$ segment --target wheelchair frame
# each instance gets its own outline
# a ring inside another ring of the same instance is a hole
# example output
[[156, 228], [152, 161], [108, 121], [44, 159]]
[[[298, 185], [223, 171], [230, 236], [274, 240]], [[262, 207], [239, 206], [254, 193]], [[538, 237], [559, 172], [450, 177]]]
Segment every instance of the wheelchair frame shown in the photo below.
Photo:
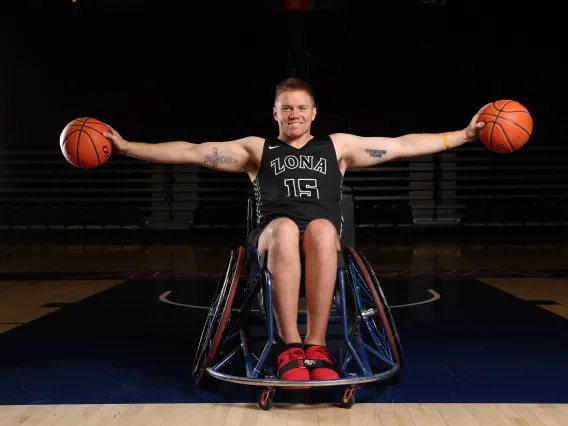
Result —
[[[367, 260], [348, 244], [338, 255], [336, 290], [333, 300], [333, 306], [340, 317], [330, 316], [330, 321], [339, 320], [343, 331], [343, 342], [346, 347], [346, 356], [338, 361], [340, 378], [333, 380], [307, 381], [279, 380], [270, 366], [266, 365], [269, 354], [279, 337], [275, 331], [272, 292], [272, 277], [267, 268], [267, 257], [259, 255], [256, 249], [246, 250], [244, 246], [232, 251], [225, 266], [204, 327], [192, 369], [199, 386], [207, 374], [216, 379], [239, 384], [261, 386], [265, 388], [259, 400], [260, 407], [265, 410], [271, 409], [276, 388], [303, 388], [347, 386], [339, 406], [350, 408], [355, 402], [355, 393], [358, 386], [368, 383], [381, 381], [393, 385], [400, 377], [403, 366], [403, 357], [401, 344], [393, 319], [378, 281]], [[265, 343], [259, 356], [252, 351], [248, 328], [255, 294], [260, 296], [260, 310], [267, 335], [262, 339]], [[246, 377], [227, 374], [221, 370], [239, 353], [243, 354]], [[239, 286], [239, 281], [247, 263], [249, 274], [244, 291], [245, 300], [237, 310], [231, 308]], [[250, 197], [248, 202], [247, 235], [254, 225], [255, 203]], [[367, 352], [381, 360], [388, 369], [378, 372], [373, 371]], [[348, 293], [353, 297], [357, 312], [350, 314], [356, 316], [353, 326], [349, 328]], [[366, 328], [369, 335], [377, 346], [377, 350], [365, 343], [361, 337]], [[347, 371], [352, 360], [359, 369], [360, 375]], [[218, 348], [225, 348], [231, 344], [235, 347], [219, 355]], [[362, 306], [366, 296], [370, 307], [366, 309]], [[377, 327], [373, 316], [377, 316], [382, 327]], [[385, 342], [376, 342], [382, 333]]]

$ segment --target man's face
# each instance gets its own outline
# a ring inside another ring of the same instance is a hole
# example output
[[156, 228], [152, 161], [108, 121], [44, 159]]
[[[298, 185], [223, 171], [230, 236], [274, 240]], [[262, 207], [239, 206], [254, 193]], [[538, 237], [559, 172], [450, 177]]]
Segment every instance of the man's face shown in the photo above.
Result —
[[303, 91], [286, 91], [281, 94], [276, 101], [273, 112], [275, 120], [277, 121], [281, 132], [290, 137], [297, 137], [302, 135], [309, 131], [313, 120], [315, 119], [316, 111], [313, 100], [307, 92]]

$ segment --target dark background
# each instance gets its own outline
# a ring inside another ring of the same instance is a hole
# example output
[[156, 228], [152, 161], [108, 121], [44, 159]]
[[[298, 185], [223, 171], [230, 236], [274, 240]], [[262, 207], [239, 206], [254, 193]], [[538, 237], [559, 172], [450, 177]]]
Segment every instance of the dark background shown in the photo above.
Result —
[[[315, 89], [319, 115], [314, 125], [315, 134], [336, 131], [378, 136], [396, 136], [409, 133], [461, 130], [484, 104], [501, 99], [514, 99], [527, 107], [534, 118], [534, 131], [529, 143], [521, 152], [505, 156], [493, 154], [476, 142], [476, 157], [458, 150], [465, 162], [489, 165], [481, 174], [496, 173], [487, 184], [503, 186], [497, 194], [510, 194], [518, 189], [518, 183], [498, 179], [502, 164], [516, 164], [508, 173], [534, 185], [529, 191], [542, 195], [542, 189], [553, 194], [554, 204], [544, 207], [550, 212], [564, 208], [568, 177], [562, 166], [566, 158], [564, 129], [566, 80], [564, 33], [560, 3], [468, 0], [449, 0], [442, 6], [413, 0], [368, 2], [339, 0], [315, 1], [316, 10], [291, 13], [284, 10], [285, 1], [197, 2], [118, 0], [80, 0], [76, 3], [27, 1], [4, 5], [1, 32], [3, 43], [1, 76], [0, 152], [5, 170], [26, 171], [39, 167], [25, 160], [42, 161], [44, 149], [61, 161], [48, 173], [70, 172], [59, 151], [59, 135], [66, 124], [76, 117], [91, 116], [109, 123], [128, 140], [153, 142], [184, 140], [195, 142], [235, 139], [250, 135], [273, 137], [278, 129], [271, 116], [275, 85], [292, 74], [309, 80]], [[554, 174], [534, 180], [523, 171], [524, 163], [536, 160], [542, 174], [556, 167]], [[528, 200], [524, 191], [523, 212], [545, 202], [539, 197]], [[97, 176], [112, 171], [123, 159], [113, 159]], [[14, 209], [17, 202], [5, 195], [1, 207]], [[435, 184], [441, 175], [423, 178]], [[67, 194], [66, 205], [72, 205], [74, 195]], [[18, 150], [18, 167], [10, 155]], [[469, 206], [479, 201], [465, 202], [467, 219]], [[24, 210], [31, 207], [31, 202], [21, 204]], [[50, 209], [60, 201], [48, 201]]]
[[[77, 2], [49, 2], [52, 6], [30, 4], [6, 13], [1, 29], [3, 38], [2, 91], [2, 146], [55, 147], [63, 126], [74, 117], [89, 115], [110, 123], [127, 138], [155, 141], [178, 139], [196, 141], [249, 135], [269, 136], [278, 130], [270, 117], [275, 84], [289, 76], [289, 53], [293, 56], [299, 76], [306, 77], [300, 59], [304, 50], [310, 51], [309, 78], [315, 89], [320, 113], [351, 115], [354, 126], [376, 135], [397, 135], [409, 132], [443, 131], [463, 128], [483, 104], [500, 99], [514, 99], [524, 104], [532, 113], [535, 121], [534, 140], [562, 139], [566, 66], [562, 39], [551, 22], [557, 12], [548, 4], [449, 0], [446, 7], [428, 7], [415, 1], [364, 3], [360, 1], [343, 1], [338, 8], [295, 13], [274, 10], [268, 1], [250, 1], [241, 5], [199, 2], [82, 1]], [[539, 20], [536, 15], [547, 8], [547, 19]]]

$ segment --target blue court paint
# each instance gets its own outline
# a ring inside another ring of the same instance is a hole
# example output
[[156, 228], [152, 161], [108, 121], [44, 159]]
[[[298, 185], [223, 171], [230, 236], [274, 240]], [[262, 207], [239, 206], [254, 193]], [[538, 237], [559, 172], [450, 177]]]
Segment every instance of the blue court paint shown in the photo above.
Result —
[[[212, 380], [207, 389], [197, 389], [190, 374], [194, 354], [206, 311], [165, 304], [158, 298], [166, 291], [171, 291], [171, 298], [182, 304], [209, 305], [216, 282], [212, 279], [168, 278], [131, 280], [9, 331], [0, 335], [0, 404], [143, 403], [208, 402], [256, 402], [262, 389]], [[431, 298], [430, 288], [442, 295], [440, 299], [432, 303], [393, 310], [405, 354], [406, 367], [400, 384], [387, 389], [376, 384], [364, 385], [357, 393], [357, 402], [462, 402], [559, 403], [568, 401], [568, 388], [564, 385], [568, 372], [568, 321], [530, 302], [526, 302], [471, 278], [423, 275], [380, 279], [390, 305], [403, 305]], [[343, 388], [315, 391], [276, 391], [275, 402], [338, 402]]]

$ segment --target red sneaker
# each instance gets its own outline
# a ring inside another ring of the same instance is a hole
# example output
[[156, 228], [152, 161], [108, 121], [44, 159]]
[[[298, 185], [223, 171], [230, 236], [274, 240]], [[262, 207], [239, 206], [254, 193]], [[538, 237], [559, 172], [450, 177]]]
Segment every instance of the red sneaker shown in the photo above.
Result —
[[335, 370], [335, 360], [331, 354], [330, 355], [325, 346], [310, 346], [306, 352], [306, 359], [305, 363], [310, 369], [310, 380], [329, 380], [338, 379], [339, 375]]
[[307, 381], [310, 380], [310, 373], [304, 364], [304, 360], [306, 357], [304, 350], [300, 348], [289, 348], [278, 356], [278, 375], [281, 380], [303, 380]]

